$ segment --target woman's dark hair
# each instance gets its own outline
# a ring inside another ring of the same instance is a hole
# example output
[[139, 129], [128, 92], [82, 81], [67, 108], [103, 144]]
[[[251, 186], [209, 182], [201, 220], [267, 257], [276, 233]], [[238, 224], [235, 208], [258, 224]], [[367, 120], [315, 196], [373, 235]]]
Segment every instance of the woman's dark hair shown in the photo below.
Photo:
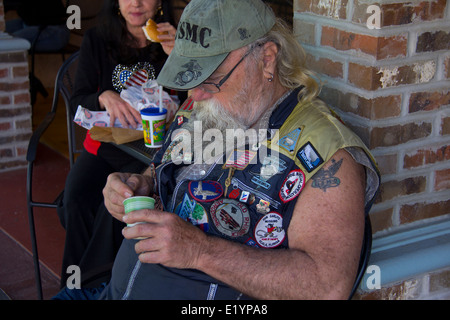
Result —
[[[137, 41], [127, 29], [125, 20], [120, 14], [118, 0], [105, 0], [102, 10], [99, 17], [99, 25], [98, 30], [102, 38], [106, 41], [108, 53], [113, 61], [117, 63], [128, 64], [134, 63], [140, 52], [144, 49], [150, 60], [154, 60], [165, 58], [161, 45], [152, 43], [143, 49], [137, 48]], [[154, 20], [158, 23], [163, 22], [169, 22], [174, 26], [172, 7], [169, 0], [162, 0], [161, 10], [162, 14], [157, 14]]]

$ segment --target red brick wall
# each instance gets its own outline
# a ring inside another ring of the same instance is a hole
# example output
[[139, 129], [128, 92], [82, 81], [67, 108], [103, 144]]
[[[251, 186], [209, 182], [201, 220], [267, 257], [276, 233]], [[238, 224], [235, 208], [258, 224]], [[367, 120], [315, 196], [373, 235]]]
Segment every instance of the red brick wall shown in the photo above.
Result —
[[[403, 1], [315, 0], [295, 0], [294, 5], [294, 31], [308, 53], [308, 63], [325, 83], [321, 95], [361, 137], [372, 151], [378, 162], [382, 175], [381, 193], [371, 213], [374, 233], [386, 230], [394, 230], [403, 224], [423, 222], [427, 219], [440, 217], [450, 213], [449, 189], [450, 185], [450, 6], [446, 0]], [[371, 10], [367, 11], [369, 5], [377, 5], [380, 15], [379, 25], [372, 29]]]
[[[352, 0], [295, 0], [294, 5], [294, 31], [308, 53], [308, 63], [318, 74], [324, 85], [321, 95], [361, 137], [373, 152], [382, 173], [381, 192], [370, 214], [375, 235], [398, 230], [404, 225], [420, 226], [429, 221], [439, 219], [450, 213], [450, 7], [446, 0], [386, 0], [374, 1]], [[449, 297], [449, 267], [392, 284], [368, 293], [360, 292], [355, 298], [372, 299], [428, 299]], [[374, 9], [379, 9], [379, 20], [373, 20]], [[368, 10], [369, 5], [377, 6]]]
[[[26, 166], [26, 152], [32, 129], [28, 73], [28, 55], [26, 50], [18, 51], [3, 51], [0, 43], [0, 171], [15, 169]], [[0, 0], [0, 36], [4, 29], [4, 18], [3, 1]]]
[[0, 32], [4, 31], [5, 29], [5, 24], [4, 13], [4, 9], [3, 0], [0, 0]]

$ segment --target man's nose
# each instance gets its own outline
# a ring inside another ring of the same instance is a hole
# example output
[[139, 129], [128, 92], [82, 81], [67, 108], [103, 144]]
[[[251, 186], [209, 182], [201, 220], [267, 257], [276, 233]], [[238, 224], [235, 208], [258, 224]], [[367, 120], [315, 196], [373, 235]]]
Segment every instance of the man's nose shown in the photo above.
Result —
[[191, 96], [194, 101], [199, 101], [206, 100], [212, 98], [213, 93], [206, 92], [201, 89], [198, 87], [197, 87], [191, 90]]

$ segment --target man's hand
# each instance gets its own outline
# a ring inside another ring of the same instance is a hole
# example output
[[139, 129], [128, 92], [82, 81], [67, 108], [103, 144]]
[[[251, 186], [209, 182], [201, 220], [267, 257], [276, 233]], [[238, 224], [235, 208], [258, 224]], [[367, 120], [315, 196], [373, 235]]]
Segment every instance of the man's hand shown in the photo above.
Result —
[[156, 210], [143, 209], [134, 211], [127, 214], [122, 220], [128, 224], [139, 222], [146, 222], [146, 223], [124, 228], [123, 231], [124, 238], [131, 239], [142, 237], [147, 238], [140, 241], [135, 246], [136, 253], [139, 254], [139, 260], [144, 263], [148, 263], [161, 264], [170, 267], [183, 269], [186, 268], [193, 268], [197, 265], [197, 261], [206, 243], [208, 237], [205, 233], [190, 223], [185, 221], [177, 215], [172, 213]]
[[113, 173], [108, 176], [106, 184], [103, 190], [104, 201], [106, 207], [112, 216], [121, 221], [124, 215], [124, 210], [123, 201], [127, 198], [133, 196], [148, 196], [153, 189], [153, 183], [151, 178], [145, 175], [126, 173]]

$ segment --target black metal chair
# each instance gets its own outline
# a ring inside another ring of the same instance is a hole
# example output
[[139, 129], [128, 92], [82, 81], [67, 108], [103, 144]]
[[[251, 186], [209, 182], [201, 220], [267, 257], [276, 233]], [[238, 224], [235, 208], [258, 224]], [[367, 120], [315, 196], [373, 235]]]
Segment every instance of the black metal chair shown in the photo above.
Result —
[[27, 171], [27, 197], [28, 215], [33, 257], [38, 295], [38, 299], [42, 299], [42, 290], [41, 277], [37, 244], [36, 237], [33, 207], [56, 208], [61, 200], [63, 195], [63, 190], [53, 202], [40, 202], [33, 199], [32, 187], [34, 162], [36, 159], [38, 145], [43, 134], [53, 121], [57, 110], [59, 98], [60, 94], [63, 97], [66, 108], [70, 167], [74, 164], [76, 154], [80, 153], [81, 149], [77, 143], [75, 130], [80, 127], [73, 123], [74, 111], [70, 108], [69, 100], [72, 93], [75, 74], [78, 60], [79, 52], [76, 52], [67, 59], [60, 68], [56, 76], [53, 100], [51, 109], [33, 133], [28, 146], [27, 155], [28, 166]]

